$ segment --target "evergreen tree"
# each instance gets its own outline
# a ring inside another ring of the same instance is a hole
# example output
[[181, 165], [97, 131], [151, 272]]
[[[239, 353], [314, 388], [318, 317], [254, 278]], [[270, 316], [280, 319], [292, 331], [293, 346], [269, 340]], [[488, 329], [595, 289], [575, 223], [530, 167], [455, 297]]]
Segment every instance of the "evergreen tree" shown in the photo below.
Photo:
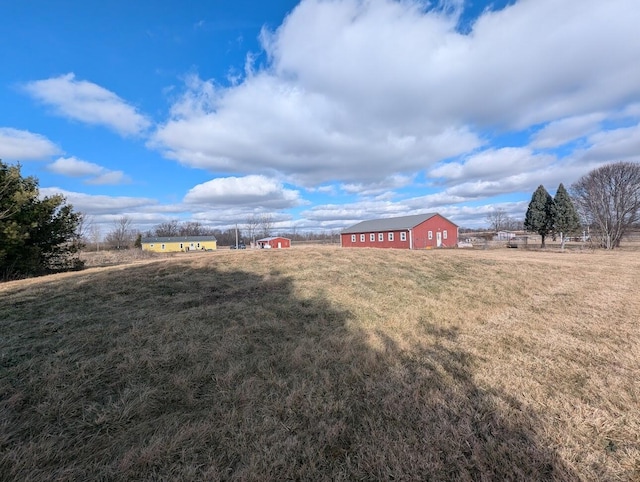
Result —
[[525, 229], [529, 231], [535, 232], [541, 236], [543, 249], [545, 246], [545, 240], [546, 236], [553, 232], [555, 213], [555, 208], [553, 199], [541, 184], [533, 194], [526, 213], [524, 224]]
[[564, 249], [565, 239], [566, 235], [576, 232], [580, 226], [580, 222], [578, 214], [568, 193], [562, 183], [559, 186], [554, 199], [555, 209], [554, 228], [555, 232], [560, 233], [561, 243], [562, 250]]
[[75, 255], [80, 247], [76, 236], [80, 215], [74, 212], [70, 205], [66, 205], [64, 197], [60, 195], [50, 196], [39, 199], [38, 181], [32, 177], [22, 177], [19, 166], [9, 166], [0, 161], [0, 279], [5, 279], [81, 267], [82, 263]]

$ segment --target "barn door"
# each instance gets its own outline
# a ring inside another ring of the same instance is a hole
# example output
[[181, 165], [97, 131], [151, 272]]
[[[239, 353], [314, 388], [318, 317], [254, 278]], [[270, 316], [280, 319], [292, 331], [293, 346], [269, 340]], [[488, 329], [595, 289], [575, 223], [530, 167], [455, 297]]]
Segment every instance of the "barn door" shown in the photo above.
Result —
[[282, 243], [280, 242], [278, 242], [278, 249], [282, 248]]
[[442, 243], [442, 233], [438, 231], [436, 234], [437, 247], [441, 247]]

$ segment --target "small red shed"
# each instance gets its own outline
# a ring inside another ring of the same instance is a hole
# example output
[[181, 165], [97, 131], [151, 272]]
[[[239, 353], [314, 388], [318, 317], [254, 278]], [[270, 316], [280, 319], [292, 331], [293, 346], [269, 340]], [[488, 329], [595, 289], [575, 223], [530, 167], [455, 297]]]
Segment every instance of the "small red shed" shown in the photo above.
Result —
[[364, 221], [345, 229], [341, 233], [341, 247], [369, 247], [407, 249], [420, 249], [442, 247], [456, 247], [458, 237], [458, 226], [439, 214], [435, 213], [422, 214]]
[[263, 248], [274, 248], [278, 249], [283, 248], [291, 248], [291, 241], [289, 238], [281, 237], [275, 236], [277, 237], [268, 237], [256, 240], [258, 247]]

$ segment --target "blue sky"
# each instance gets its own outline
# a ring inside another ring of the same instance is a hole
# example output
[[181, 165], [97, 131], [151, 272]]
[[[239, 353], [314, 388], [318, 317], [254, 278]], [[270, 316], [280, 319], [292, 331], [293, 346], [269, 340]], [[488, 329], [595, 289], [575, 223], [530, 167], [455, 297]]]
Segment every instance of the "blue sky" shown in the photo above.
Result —
[[37, 176], [43, 195], [61, 193], [106, 233], [125, 214], [142, 232], [170, 219], [188, 220], [223, 229], [245, 221], [252, 214], [271, 214], [277, 230], [335, 231], [365, 219], [438, 211], [463, 227], [484, 227], [488, 213], [498, 208], [522, 219], [532, 192], [542, 183], [553, 193], [561, 181], [567, 186], [600, 164], [621, 160], [640, 162], [640, 44], [637, 40], [640, 6], [638, 0], [529, 0], [484, 2], [477, 0], [420, 1], [416, 0], [131, 1], [32, 1], [0, 2], [0, 158], [9, 163], [21, 162], [23, 174]]

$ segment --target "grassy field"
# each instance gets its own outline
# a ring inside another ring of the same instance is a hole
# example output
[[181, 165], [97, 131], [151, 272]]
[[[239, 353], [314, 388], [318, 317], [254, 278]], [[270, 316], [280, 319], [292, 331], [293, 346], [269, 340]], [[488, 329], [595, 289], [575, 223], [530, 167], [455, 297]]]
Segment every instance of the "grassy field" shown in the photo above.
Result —
[[511, 480], [640, 480], [640, 251], [599, 252], [467, 251], [345, 250], [319, 247], [284, 250], [246, 250], [184, 255], [0, 284], [0, 480]]

